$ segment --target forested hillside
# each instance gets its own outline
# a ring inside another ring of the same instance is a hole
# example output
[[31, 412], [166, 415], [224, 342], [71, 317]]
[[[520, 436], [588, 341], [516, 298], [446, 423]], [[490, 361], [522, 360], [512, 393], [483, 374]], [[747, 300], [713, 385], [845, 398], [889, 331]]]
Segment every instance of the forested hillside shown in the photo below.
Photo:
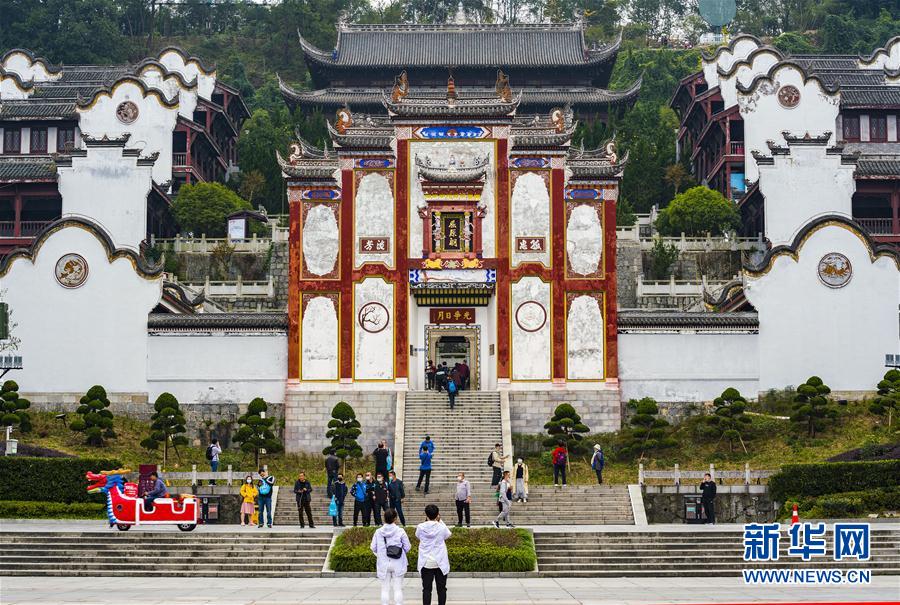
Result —
[[[297, 40], [298, 31], [322, 49], [334, 47], [336, 22], [341, 17], [359, 23], [446, 22], [462, 11], [470, 22], [502, 22], [569, 21], [580, 10], [587, 22], [589, 42], [609, 39], [623, 28], [625, 39], [613, 76], [612, 88], [622, 88], [644, 75], [639, 103], [611, 123], [621, 147], [632, 152], [623, 187], [623, 221], [629, 207], [643, 213], [655, 203], [664, 205], [672, 198], [673, 185], [684, 173], [675, 163], [674, 133], [678, 120], [666, 104], [679, 79], [699, 68], [699, 51], [693, 48], [702, 33], [710, 31], [697, 14], [697, 0], [406, 0], [371, 2], [367, 0], [285, 0], [281, 1], [191, 0], [0, 0], [0, 51], [23, 46], [56, 63], [120, 64], [142, 58], [175, 44], [217, 66], [220, 78], [240, 89], [253, 114], [244, 127], [239, 148], [243, 179], [265, 180], [264, 190], [253, 199], [278, 213], [284, 206], [281, 178], [274, 160], [273, 147], [285, 149], [296, 125], [309, 140], [325, 141], [323, 115], [291, 115], [278, 94], [277, 75], [297, 88], [309, 87], [309, 78]], [[757, 34], [788, 52], [869, 53], [900, 32], [900, 0], [737, 0], [738, 14], [730, 30]], [[611, 134], [610, 128], [595, 124], [583, 124], [578, 136], [588, 146], [595, 145]], [[241, 192], [240, 180], [230, 183]]]

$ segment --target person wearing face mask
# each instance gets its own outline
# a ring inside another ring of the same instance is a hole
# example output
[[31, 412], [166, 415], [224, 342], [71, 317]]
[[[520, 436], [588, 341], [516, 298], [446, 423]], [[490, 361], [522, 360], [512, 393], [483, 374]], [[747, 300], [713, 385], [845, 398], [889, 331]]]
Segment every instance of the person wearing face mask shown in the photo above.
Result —
[[365, 472], [365, 493], [366, 499], [363, 511], [364, 521], [364, 526], [370, 526], [372, 515], [374, 507], [374, 494], [375, 480], [371, 472]]
[[522, 458], [518, 458], [514, 469], [515, 475], [515, 495], [516, 501], [520, 502], [527, 503], [528, 490], [529, 472], [528, 467], [524, 462]]
[[387, 485], [390, 503], [390, 507], [396, 511], [401, 525], [405, 526], [405, 518], [402, 506], [402, 500], [406, 497], [404, 483], [396, 475], [393, 470], [389, 472]]
[[463, 517], [465, 517], [465, 525], [470, 528], [470, 516], [471, 490], [469, 482], [465, 478], [464, 473], [460, 472], [457, 477], [457, 481], [455, 497], [455, 501], [458, 520], [457, 527], [461, 527], [463, 523]]
[[335, 501], [338, 514], [332, 517], [334, 527], [344, 527], [343, 516], [343, 512], [345, 499], [348, 492], [348, 488], [344, 481], [343, 474], [338, 472], [336, 479], [332, 484], [332, 495]]
[[244, 483], [240, 489], [240, 494], [242, 501], [240, 512], [241, 526], [249, 525], [252, 521], [252, 517], [255, 511], [255, 505], [258, 495], [258, 490], [253, 484], [253, 480], [251, 475], [247, 475]]
[[382, 523], [382, 515], [388, 508], [389, 495], [388, 491], [388, 487], [382, 474], [378, 473], [374, 484], [372, 488], [372, 508], [374, 515], [375, 525], [379, 527]]
[[354, 498], [354, 516], [353, 526], [357, 526], [359, 521], [360, 514], [362, 513], [364, 525], [368, 525], [366, 509], [367, 497], [367, 487], [362, 475], [357, 473], [356, 480], [350, 491]]

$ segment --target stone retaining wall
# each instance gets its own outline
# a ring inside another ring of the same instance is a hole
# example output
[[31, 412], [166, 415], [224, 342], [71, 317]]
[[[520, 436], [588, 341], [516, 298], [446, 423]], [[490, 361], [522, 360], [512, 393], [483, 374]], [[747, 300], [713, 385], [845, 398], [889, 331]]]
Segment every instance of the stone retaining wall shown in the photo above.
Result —
[[380, 439], [387, 439], [390, 444], [394, 442], [396, 391], [336, 391], [316, 392], [288, 392], [286, 397], [285, 436], [285, 447], [288, 452], [307, 452], [320, 453], [330, 442], [325, 436], [333, 407], [340, 401], [344, 401], [352, 406], [361, 425], [362, 433], [358, 440], [366, 455], [373, 450]]
[[581, 416], [583, 422], [590, 428], [592, 433], [600, 433], [616, 431], [621, 427], [621, 407], [618, 391], [588, 391], [550, 390], [546, 391], [509, 391], [511, 433], [535, 434], [544, 432], [544, 424], [549, 420], [557, 406], [562, 403], [570, 403]]
[[[775, 506], [768, 492], [768, 487], [763, 485], [718, 485], [715, 504], [717, 523], [761, 523], [774, 521], [776, 514]], [[649, 523], [683, 523], [684, 497], [699, 495], [696, 484], [676, 486], [646, 486], [642, 488], [644, 504]]]

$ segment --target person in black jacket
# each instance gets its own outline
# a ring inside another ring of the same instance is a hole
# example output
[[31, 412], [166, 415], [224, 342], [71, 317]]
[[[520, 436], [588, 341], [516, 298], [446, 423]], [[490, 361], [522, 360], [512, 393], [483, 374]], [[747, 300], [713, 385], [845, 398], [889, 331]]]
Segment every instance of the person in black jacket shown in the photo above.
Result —
[[[370, 526], [372, 515], [374, 507], [374, 491], [375, 481], [369, 471], [365, 475], [365, 501], [363, 511], [363, 516], [364, 526]], [[378, 525], [382, 524], [379, 517], [378, 519]]]
[[312, 516], [311, 509], [311, 496], [312, 488], [311, 484], [307, 479], [305, 473], [301, 472], [294, 484], [294, 491], [296, 499], [300, 524], [302, 529], [305, 527], [304, 518], [304, 510], [308, 518], [310, 529], [315, 527]]
[[398, 479], [394, 471], [389, 471], [388, 491], [390, 506], [397, 512], [401, 525], [405, 526], [405, 518], [402, 507], [402, 501], [405, 497], [405, 491], [403, 481]]
[[335, 503], [337, 507], [337, 515], [332, 517], [333, 525], [343, 527], [343, 511], [345, 499], [348, 493], [348, 488], [344, 481], [343, 475], [339, 472], [335, 481], [332, 485], [332, 496], [335, 500]]
[[382, 478], [387, 477], [388, 470], [388, 459], [390, 452], [386, 446], [386, 442], [382, 440], [373, 452], [373, 458], [375, 462], [375, 475], [381, 474]]
[[706, 472], [704, 479], [699, 488], [701, 492], [701, 501], [705, 516], [705, 523], [712, 524], [716, 524], [715, 513], [715, 507], [716, 485], [712, 479], [710, 474]]
[[372, 489], [372, 501], [375, 525], [379, 527], [382, 523], [382, 513], [388, 509], [389, 496], [388, 491], [388, 487], [382, 474], [378, 473]]
[[336, 480], [340, 471], [340, 460], [335, 456], [333, 452], [330, 451], [325, 461], [325, 467], [327, 478], [327, 494], [330, 499], [333, 496], [332, 485]]

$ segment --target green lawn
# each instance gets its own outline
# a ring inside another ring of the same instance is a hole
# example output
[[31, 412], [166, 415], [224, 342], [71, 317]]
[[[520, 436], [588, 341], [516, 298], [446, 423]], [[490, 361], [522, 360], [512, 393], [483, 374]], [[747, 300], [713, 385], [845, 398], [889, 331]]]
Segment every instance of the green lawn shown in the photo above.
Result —
[[[880, 419], [869, 414], [866, 402], [852, 402], [841, 410], [841, 417], [835, 425], [813, 439], [806, 438], [788, 421], [766, 416], [753, 416], [752, 435], [746, 442], [748, 452], [729, 452], [727, 444], [705, 442], [697, 438], [694, 431], [696, 420], [688, 420], [676, 427], [673, 435], [679, 446], [644, 458], [645, 469], [670, 469], [677, 462], [683, 470], [700, 470], [713, 463], [720, 469], [742, 469], [746, 461], [755, 469], [778, 469], [782, 464], [818, 462], [850, 449], [878, 443], [896, 442], [900, 434], [897, 423], [892, 434], [885, 430]], [[49, 413], [32, 413], [34, 432], [20, 437], [21, 442], [59, 450], [73, 455], [117, 458], [134, 470], [141, 463], [162, 463], [162, 453], [145, 452], [138, 444], [148, 433], [147, 423], [117, 416], [115, 429], [119, 437], [102, 449], [83, 445], [82, 436], [67, 429]], [[306, 472], [315, 486], [325, 483], [323, 456], [302, 454], [265, 455], [262, 460], [276, 476], [280, 485], [291, 484], [300, 471]], [[604, 475], [605, 482], [620, 484], [637, 482], [638, 460], [613, 460], [615, 434], [604, 434], [597, 437], [607, 453], [607, 465]], [[180, 457], [170, 451], [168, 471], [191, 471], [191, 464], [197, 464], [199, 470], [209, 470], [203, 448], [180, 448]], [[552, 469], [545, 454], [525, 456], [530, 468], [530, 482], [535, 485], [552, 484]], [[596, 480], [589, 466], [590, 454], [570, 456], [569, 482], [574, 483], [592, 483]], [[254, 464], [253, 456], [230, 450], [221, 454], [220, 471], [231, 464], [236, 471], [251, 471]], [[348, 461], [347, 477], [352, 479], [356, 471], [370, 469], [372, 463], [364, 461]], [[591, 444], [596, 440], [589, 436]]]

